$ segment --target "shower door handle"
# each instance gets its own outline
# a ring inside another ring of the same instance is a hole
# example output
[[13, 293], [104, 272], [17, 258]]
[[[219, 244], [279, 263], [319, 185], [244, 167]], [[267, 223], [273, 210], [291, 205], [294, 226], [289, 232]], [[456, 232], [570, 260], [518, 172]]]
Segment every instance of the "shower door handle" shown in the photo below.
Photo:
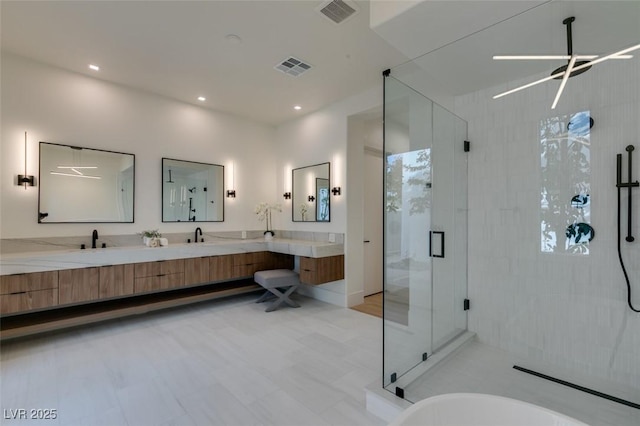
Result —
[[[445, 258], [445, 231], [429, 231], [429, 257]], [[438, 254], [433, 253], [433, 243], [434, 235], [439, 236], [440, 242], [440, 250]]]

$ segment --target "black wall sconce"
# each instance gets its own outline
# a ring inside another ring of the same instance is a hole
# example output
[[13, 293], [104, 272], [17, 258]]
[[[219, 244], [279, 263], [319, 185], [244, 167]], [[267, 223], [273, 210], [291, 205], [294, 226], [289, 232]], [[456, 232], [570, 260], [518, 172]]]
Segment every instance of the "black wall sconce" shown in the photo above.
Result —
[[234, 190], [227, 190], [226, 196], [229, 198], [236, 198], [236, 191]]
[[309, 195], [308, 197], [308, 201], [310, 202], [314, 202], [315, 201], [315, 197], [313, 195]]
[[341, 187], [333, 187], [331, 190], [331, 191], [334, 196], [341, 195]]
[[35, 176], [27, 174], [27, 133], [25, 130], [24, 151], [25, 149], [24, 163], [25, 161], [24, 168], [24, 174], [18, 174], [17, 177], [16, 185], [24, 185], [26, 191], [28, 186], [35, 186]]
[[291, 192], [285, 192], [283, 195], [284, 199], [291, 199]]

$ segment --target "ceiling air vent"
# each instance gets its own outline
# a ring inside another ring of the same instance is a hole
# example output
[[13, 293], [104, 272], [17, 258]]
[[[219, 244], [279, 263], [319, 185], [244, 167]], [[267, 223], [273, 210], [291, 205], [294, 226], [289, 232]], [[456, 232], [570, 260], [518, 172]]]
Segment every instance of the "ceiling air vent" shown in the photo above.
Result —
[[274, 68], [282, 72], [296, 77], [307, 71], [312, 67], [308, 64], [294, 57], [289, 57], [277, 64]]
[[339, 24], [355, 15], [358, 10], [353, 1], [333, 0], [331, 1], [322, 3], [317, 10], [323, 15], [334, 23]]

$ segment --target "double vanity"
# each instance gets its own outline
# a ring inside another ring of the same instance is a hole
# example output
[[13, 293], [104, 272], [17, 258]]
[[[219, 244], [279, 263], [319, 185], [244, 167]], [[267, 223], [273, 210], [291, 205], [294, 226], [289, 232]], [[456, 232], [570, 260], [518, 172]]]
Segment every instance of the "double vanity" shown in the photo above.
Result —
[[0, 262], [0, 314], [2, 318], [2, 339], [10, 338], [180, 305], [259, 290], [252, 278], [255, 271], [262, 270], [298, 267], [302, 284], [314, 285], [344, 279], [344, 257], [342, 244], [312, 241], [280, 239], [222, 240], [193, 244], [176, 244], [161, 248], [139, 247], [120, 247], [2, 255]]
[[[93, 231], [90, 250], [87, 242], [69, 245], [61, 241], [80, 237], [63, 237], [49, 245], [63, 249], [58, 251], [14, 250], [3, 243], [0, 265], [0, 332], [4, 339], [151, 311], [261, 289], [252, 281], [255, 271], [274, 269], [296, 269], [303, 284], [316, 285], [344, 279], [344, 251], [342, 242], [337, 243], [316, 241], [313, 233], [297, 231], [311, 236], [311, 240], [280, 238], [271, 240], [255, 239], [233, 238], [220, 236], [203, 243], [201, 227], [197, 227], [191, 244], [181, 243], [192, 237], [174, 238], [168, 246], [168, 238], [162, 238], [163, 247], [138, 246], [140, 240], [130, 241], [133, 235], [121, 236], [127, 241], [97, 243], [99, 236], [97, 230]], [[40, 142], [37, 226], [77, 223], [134, 223], [135, 183], [135, 154], [45, 142]], [[224, 222], [226, 197], [235, 197], [235, 188], [225, 186], [225, 166], [162, 157], [161, 164], [162, 194], [162, 222]], [[340, 187], [331, 188], [331, 165], [327, 162], [291, 170], [291, 191], [283, 194], [284, 200], [291, 200], [291, 222], [331, 222], [330, 194], [340, 194]], [[271, 229], [271, 209], [281, 211], [280, 205], [261, 203], [267, 206], [263, 216], [269, 233]], [[295, 231], [281, 231], [279, 237], [295, 236]], [[26, 244], [48, 243], [41, 239]]]

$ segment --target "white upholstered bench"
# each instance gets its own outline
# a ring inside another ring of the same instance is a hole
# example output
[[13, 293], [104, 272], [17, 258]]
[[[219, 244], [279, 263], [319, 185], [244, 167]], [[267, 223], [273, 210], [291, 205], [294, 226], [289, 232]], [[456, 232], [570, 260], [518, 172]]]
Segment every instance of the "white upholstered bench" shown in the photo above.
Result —
[[289, 297], [297, 288], [300, 284], [298, 273], [288, 269], [277, 269], [273, 270], [258, 271], [254, 273], [254, 281], [267, 290], [255, 303], [260, 303], [277, 296], [277, 300], [272, 303], [265, 311], [270, 312], [276, 310], [284, 303], [296, 308], [301, 306]]

